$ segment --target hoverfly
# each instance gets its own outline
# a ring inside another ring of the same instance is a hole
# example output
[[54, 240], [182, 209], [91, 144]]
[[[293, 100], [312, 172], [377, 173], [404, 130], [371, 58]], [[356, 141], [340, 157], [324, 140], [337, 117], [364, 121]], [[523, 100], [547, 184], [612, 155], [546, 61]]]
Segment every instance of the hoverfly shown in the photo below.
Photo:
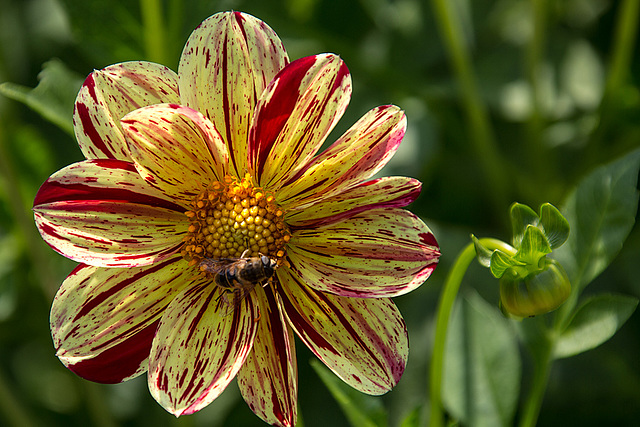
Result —
[[225, 292], [221, 294], [219, 298], [225, 295], [231, 296], [231, 300], [226, 302], [236, 308], [246, 296], [258, 285], [266, 286], [273, 276], [277, 267], [277, 261], [264, 255], [256, 257], [245, 257], [248, 251], [245, 251], [240, 258], [222, 258], [218, 259], [208, 258], [203, 259], [199, 265], [200, 271], [210, 274], [214, 279], [215, 283], [222, 288]]

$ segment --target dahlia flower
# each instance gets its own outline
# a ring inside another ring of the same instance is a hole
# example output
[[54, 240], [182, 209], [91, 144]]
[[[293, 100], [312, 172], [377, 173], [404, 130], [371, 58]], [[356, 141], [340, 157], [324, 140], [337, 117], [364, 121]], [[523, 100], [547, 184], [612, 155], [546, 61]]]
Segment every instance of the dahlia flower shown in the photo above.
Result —
[[[118, 383], [147, 372], [150, 392], [160, 405], [177, 416], [194, 413], [212, 402], [236, 376], [243, 397], [253, 411], [267, 423], [291, 427], [296, 421], [297, 375], [294, 334], [344, 382], [367, 394], [383, 394], [398, 382], [407, 362], [408, 344], [406, 326], [391, 298], [412, 291], [427, 279], [438, 263], [438, 246], [429, 228], [416, 216], [402, 208], [418, 197], [421, 183], [408, 177], [388, 177], [369, 180], [394, 154], [405, 132], [405, 114], [396, 106], [382, 106], [369, 111], [326, 150], [316, 154], [346, 108], [351, 92], [350, 73], [338, 55], [320, 54], [290, 62], [279, 38], [264, 22], [241, 12], [214, 14], [193, 31], [183, 51], [177, 72], [150, 62], [124, 62], [91, 73], [85, 81], [75, 102], [74, 125], [79, 146], [86, 159], [54, 173], [41, 187], [34, 201], [35, 220], [42, 237], [55, 251], [81, 264], [63, 281], [53, 303], [49, 322], [58, 358], [74, 373], [98, 383]], [[207, 262], [221, 264], [265, 255], [276, 267], [272, 277], [241, 294], [219, 285], [216, 271], [202, 267]]]

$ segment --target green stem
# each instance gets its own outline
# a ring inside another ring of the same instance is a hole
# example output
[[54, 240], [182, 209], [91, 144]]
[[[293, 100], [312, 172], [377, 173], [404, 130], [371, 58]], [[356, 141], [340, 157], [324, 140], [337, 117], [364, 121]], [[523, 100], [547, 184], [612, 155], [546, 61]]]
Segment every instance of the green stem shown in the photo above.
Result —
[[608, 76], [605, 88], [605, 96], [610, 95], [619, 89], [624, 82], [629, 76], [631, 58], [633, 54], [638, 26], [638, 20], [640, 8], [640, 3], [636, 0], [625, 0], [621, 5], [618, 14], [615, 29], [613, 52], [610, 64]]
[[599, 110], [599, 125], [591, 137], [591, 146], [585, 161], [588, 166], [600, 162], [602, 158], [602, 152], [611, 152], [611, 141], [607, 136], [611, 125], [615, 123], [615, 117], [620, 111], [619, 102], [625, 95], [623, 88], [629, 78], [631, 70], [631, 60], [635, 49], [636, 37], [638, 30], [638, 22], [640, 11], [640, 3], [636, 0], [624, 0], [619, 7], [614, 27], [615, 31], [613, 39], [612, 52], [603, 95]]
[[[445, 349], [448, 326], [452, 309], [465, 273], [471, 263], [476, 256], [474, 244], [470, 243], [460, 253], [450, 271], [443, 288], [438, 307], [435, 337], [430, 369], [430, 392], [431, 404], [430, 427], [440, 427], [444, 425], [444, 415], [442, 409], [442, 381]], [[499, 240], [491, 238], [478, 239], [482, 245], [491, 250], [499, 249], [508, 252], [512, 252], [513, 248]]]
[[552, 164], [549, 160], [549, 151], [544, 149], [542, 134], [544, 124], [542, 110], [540, 102], [540, 76], [546, 38], [547, 0], [530, 0], [533, 13], [533, 34], [527, 47], [526, 58], [527, 76], [531, 92], [531, 102], [532, 110], [529, 119], [525, 139], [528, 143], [528, 157], [535, 182], [535, 190], [539, 189], [542, 182], [554, 182], [550, 176], [553, 171]]
[[554, 317], [553, 324], [550, 328], [544, 326], [544, 331], [536, 334], [537, 338], [534, 343], [529, 343], [530, 350], [533, 360], [533, 377], [532, 384], [527, 397], [522, 407], [521, 416], [519, 427], [535, 427], [542, 405], [544, 396], [547, 386], [550, 371], [553, 361], [553, 350], [557, 339], [567, 327], [578, 301], [581, 290], [577, 284], [581, 282], [578, 276], [569, 297], [565, 303], [557, 310]]
[[178, 60], [180, 55], [180, 51], [184, 42], [183, 36], [181, 32], [184, 22], [184, 8], [185, 2], [182, 0], [170, 0], [169, 2], [167, 16], [167, 33], [169, 38], [168, 43], [168, 55], [171, 57], [166, 59], [170, 61], [168, 62], [162, 63], [168, 66], [172, 65], [173, 69], [177, 70]]
[[496, 214], [500, 217], [504, 217], [505, 210], [508, 205], [507, 192], [507, 185], [509, 181], [504, 170], [488, 115], [478, 89], [471, 63], [470, 54], [463, 40], [463, 31], [457, 15], [451, 10], [452, 4], [451, 0], [432, 0], [435, 17], [449, 55], [456, 78], [460, 86], [463, 105], [470, 128], [470, 139], [477, 154], [477, 158], [485, 175]]
[[534, 116], [540, 116], [540, 110], [539, 85], [540, 65], [543, 57], [546, 26], [546, 0], [531, 0], [531, 4], [533, 12], [533, 33], [527, 51], [527, 71], [529, 83], [531, 87], [532, 105], [534, 112]]
[[552, 352], [553, 346], [548, 340], [545, 344], [540, 344], [534, 354], [534, 363], [533, 380], [529, 394], [523, 406], [522, 416], [520, 420], [519, 427], [534, 427], [537, 422], [547, 385], [552, 362]]
[[156, 63], [163, 64], [167, 64], [167, 56], [165, 34], [165, 27], [163, 21], [161, 0], [140, 0], [140, 4], [144, 34], [144, 39], [146, 54], [148, 60]]
[[582, 290], [579, 285], [581, 280], [581, 274], [578, 274], [573, 281], [571, 292], [567, 300], [560, 306], [555, 315], [553, 327], [553, 332], [557, 335], [561, 334], [567, 327], [574, 313], [575, 307], [577, 306], [578, 300]]

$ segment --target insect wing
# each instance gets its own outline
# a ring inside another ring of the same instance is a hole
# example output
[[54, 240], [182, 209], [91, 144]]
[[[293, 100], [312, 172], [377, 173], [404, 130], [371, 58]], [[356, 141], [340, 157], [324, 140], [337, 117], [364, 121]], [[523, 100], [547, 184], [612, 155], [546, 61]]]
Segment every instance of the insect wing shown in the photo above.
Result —
[[235, 260], [224, 258], [218, 259], [208, 258], [204, 258], [199, 265], [200, 271], [202, 271], [214, 275], [220, 274]]

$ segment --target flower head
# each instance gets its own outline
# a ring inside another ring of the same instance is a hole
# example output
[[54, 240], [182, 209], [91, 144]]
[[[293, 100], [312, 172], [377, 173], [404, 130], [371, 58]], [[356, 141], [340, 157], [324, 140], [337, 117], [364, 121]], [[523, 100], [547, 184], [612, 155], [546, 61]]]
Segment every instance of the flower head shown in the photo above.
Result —
[[324, 152], [315, 155], [344, 111], [351, 93], [350, 75], [344, 62], [336, 55], [322, 54], [289, 61], [281, 41], [265, 23], [245, 13], [227, 12], [209, 17], [192, 33], [184, 49], [177, 74], [159, 64], [136, 62], [117, 64], [90, 74], [75, 101], [74, 124], [79, 145], [87, 160], [69, 166], [52, 175], [39, 190], [34, 203], [35, 220], [44, 239], [59, 253], [82, 264], [64, 280], [51, 310], [51, 329], [58, 357], [69, 369], [90, 380], [115, 384], [148, 371], [149, 388], [156, 401], [174, 415], [194, 413], [214, 400], [236, 375], [245, 402], [266, 422], [293, 426], [296, 418], [297, 380], [294, 333], [342, 380], [364, 393], [383, 394], [397, 384], [406, 364], [408, 347], [406, 327], [391, 298], [415, 289], [429, 277], [439, 258], [438, 246], [429, 228], [418, 217], [400, 208], [416, 199], [421, 183], [405, 176], [369, 179], [394, 155], [407, 125], [404, 113], [393, 105], [373, 108]]

